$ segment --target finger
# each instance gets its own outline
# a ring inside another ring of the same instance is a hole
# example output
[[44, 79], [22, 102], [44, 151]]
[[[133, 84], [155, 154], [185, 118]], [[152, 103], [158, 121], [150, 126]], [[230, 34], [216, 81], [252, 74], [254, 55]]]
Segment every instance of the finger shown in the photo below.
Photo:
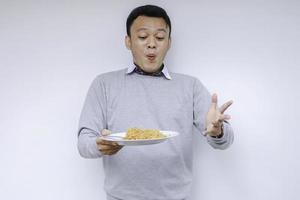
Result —
[[106, 151], [118, 151], [124, 147], [122, 146], [118, 145], [120, 146], [116, 146], [102, 145], [98, 145], [98, 150], [102, 152], [102, 153]]
[[99, 144], [109, 144], [112, 142], [104, 140], [102, 136], [100, 136], [96, 138], [96, 143]]
[[231, 106], [233, 102], [233, 100], [231, 100], [223, 104], [220, 108], [220, 113], [223, 114], [229, 106]]
[[228, 120], [232, 117], [230, 115], [224, 114], [225, 115], [221, 115], [218, 117], [219, 118], [213, 121], [212, 120], [212, 124], [218, 126], [216, 125], [221, 124], [226, 120]]
[[112, 150], [119, 149], [119, 147], [118, 146], [104, 145], [99, 145], [99, 150], [101, 151]]
[[101, 137], [97, 137], [96, 140], [97, 145], [98, 144], [102, 141]]
[[218, 98], [217, 99], [217, 95], [215, 92], [212, 96], [212, 100], [211, 107], [216, 108], [217, 108]]
[[112, 151], [106, 150], [108, 151], [102, 151], [100, 152], [104, 155], [112, 155], [116, 152]]
[[221, 117], [223, 121], [225, 121], [231, 119], [231, 116], [226, 114], [224, 115], [221, 116]]
[[219, 123], [223, 123], [225, 120], [229, 120], [231, 118], [230, 115], [224, 114], [222, 115], [220, 115], [218, 121]]
[[104, 140], [102, 140], [102, 142], [101, 140], [99, 144], [102, 145], [116, 146], [119, 146], [117, 142], [108, 141]]
[[111, 131], [107, 129], [103, 129], [101, 132], [102, 137], [103, 136], [106, 136], [111, 134]]
[[116, 149], [112, 150], [105, 150], [101, 152], [102, 154], [107, 155], [112, 155], [117, 153], [120, 149]]
[[123, 146], [120, 146], [120, 147], [110, 150], [111, 152], [116, 153], [121, 150]]
[[102, 145], [112, 145], [117, 146], [118, 144], [118, 143], [110, 141], [107, 141], [102, 138], [103, 137], [99, 137], [96, 139], [96, 143]]
[[98, 147], [100, 151], [114, 150], [113, 149], [115, 148], [113, 146], [109, 145], [99, 145]]
[[96, 143], [99, 144], [110, 144], [110, 142], [108, 141], [103, 140], [103, 138], [101, 136], [96, 138]]

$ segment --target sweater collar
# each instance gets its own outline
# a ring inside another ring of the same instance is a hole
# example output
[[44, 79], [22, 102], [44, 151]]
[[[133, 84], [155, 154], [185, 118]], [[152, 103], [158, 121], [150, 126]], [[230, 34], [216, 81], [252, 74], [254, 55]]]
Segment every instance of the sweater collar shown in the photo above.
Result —
[[168, 70], [166, 66], [165, 67], [163, 63], [160, 71], [153, 73], [148, 73], [142, 70], [138, 65], [134, 63], [133, 65], [129, 66], [126, 73], [129, 74], [133, 73], [134, 72], [142, 75], [157, 76], [162, 76], [162, 75], [169, 80], [171, 80], [171, 77]]

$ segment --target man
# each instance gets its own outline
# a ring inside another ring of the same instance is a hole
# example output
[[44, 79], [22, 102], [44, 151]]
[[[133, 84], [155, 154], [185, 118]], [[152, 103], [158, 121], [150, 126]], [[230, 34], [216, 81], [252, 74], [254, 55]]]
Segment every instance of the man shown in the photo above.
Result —
[[[190, 76], [169, 72], [163, 61], [171, 43], [171, 23], [166, 11], [157, 6], [145, 5], [134, 9], [127, 18], [127, 35], [125, 39], [126, 47], [132, 52], [133, 64], [126, 69], [111, 72], [99, 75], [93, 82], [88, 92], [82, 112], [79, 125], [78, 142], [78, 148], [81, 155], [86, 158], [98, 158], [102, 156], [106, 178], [104, 186], [108, 200], [173, 200], [186, 199], [190, 192], [192, 180], [192, 160], [193, 156], [192, 139], [193, 128], [204, 134], [211, 146], [218, 149], [226, 149], [233, 141], [233, 133], [230, 126], [226, 121], [231, 117], [223, 113], [232, 104], [232, 100], [217, 108], [217, 94], [211, 96], [198, 79]], [[116, 132], [123, 132], [132, 127], [146, 128], [162, 130], [173, 130], [181, 134], [160, 144], [132, 147], [123, 147], [113, 142], [104, 141], [101, 136]]]

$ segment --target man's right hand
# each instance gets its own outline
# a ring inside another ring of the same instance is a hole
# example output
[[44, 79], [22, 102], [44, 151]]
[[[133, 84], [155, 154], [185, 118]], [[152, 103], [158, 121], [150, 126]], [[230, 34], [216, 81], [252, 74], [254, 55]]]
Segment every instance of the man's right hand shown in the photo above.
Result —
[[[98, 149], [103, 155], [112, 155], [117, 153], [123, 146], [118, 144], [118, 143], [110, 141], [106, 141], [101, 138], [102, 137], [97, 137], [96, 141]], [[104, 129], [101, 131], [101, 135], [104, 136], [111, 134], [111, 131], [107, 130], [108, 129]]]

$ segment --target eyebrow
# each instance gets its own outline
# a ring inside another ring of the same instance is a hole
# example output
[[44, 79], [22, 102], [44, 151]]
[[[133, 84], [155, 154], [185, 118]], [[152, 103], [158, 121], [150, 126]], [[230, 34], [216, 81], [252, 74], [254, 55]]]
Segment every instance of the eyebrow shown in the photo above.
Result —
[[[162, 31], [166, 33], [167, 32], [166, 29], [162, 28], [156, 30], [158, 31]], [[138, 32], [142, 30], [149, 30], [146, 28], [141, 28], [136, 31]]]

